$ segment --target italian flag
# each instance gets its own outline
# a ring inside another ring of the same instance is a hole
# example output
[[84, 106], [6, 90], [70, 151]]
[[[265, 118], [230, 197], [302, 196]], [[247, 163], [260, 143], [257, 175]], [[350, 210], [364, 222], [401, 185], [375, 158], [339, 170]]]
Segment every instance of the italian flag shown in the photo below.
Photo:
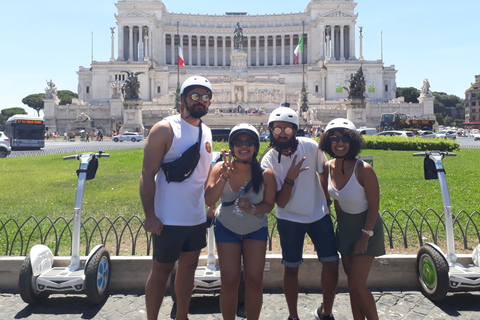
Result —
[[303, 52], [303, 33], [302, 35], [299, 42], [298, 42], [297, 46], [294, 51], [295, 57], [296, 55], [295, 61], [295, 65], [297, 65], [300, 53]]
[[180, 39], [178, 42], [178, 63], [179, 67], [185, 67], [184, 57], [183, 56], [183, 51], [180, 43]]

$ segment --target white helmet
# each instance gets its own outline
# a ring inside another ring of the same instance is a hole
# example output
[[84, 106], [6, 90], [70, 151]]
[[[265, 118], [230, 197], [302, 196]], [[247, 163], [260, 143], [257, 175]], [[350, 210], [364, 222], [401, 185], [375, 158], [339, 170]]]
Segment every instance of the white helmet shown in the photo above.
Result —
[[191, 76], [183, 82], [180, 92], [181, 96], [187, 87], [194, 86], [199, 86], [203, 87], [209, 91], [209, 95], [212, 96], [212, 92], [213, 92], [211, 84], [209, 80], [204, 77], [200, 76]]
[[232, 129], [229, 135], [229, 147], [232, 151], [233, 153], [233, 141], [239, 136], [243, 134], [246, 134], [252, 136], [255, 140], [255, 148], [256, 150], [254, 154], [254, 158], [258, 154], [259, 146], [260, 146], [259, 141], [259, 134], [257, 130], [253, 125], [246, 123], [241, 123], [232, 128]]
[[330, 121], [327, 125], [325, 129], [326, 132], [335, 129], [347, 129], [352, 130], [355, 132], [356, 132], [356, 128], [354, 124], [349, 120], [344, 118], [337, 118], [335, 119]]
[[299, 118], [296, 112], [288, 107], [279, 107], [272, 111], [272, 112], [269, 117], [268, 124], [269, 124], [276, 121], [281, 121], [288, 122], [294, 124], [298, 127], [299, 125]]

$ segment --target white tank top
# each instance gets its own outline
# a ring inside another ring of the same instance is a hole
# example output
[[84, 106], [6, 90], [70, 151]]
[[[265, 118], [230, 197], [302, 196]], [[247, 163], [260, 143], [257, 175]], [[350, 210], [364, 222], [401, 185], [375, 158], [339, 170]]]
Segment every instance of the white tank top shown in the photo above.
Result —
[[356, 171], [358, 163], [363, 160], [357, 160], [355, 164], [354, 169], [350, 178], [346, 185], [342, 189], [338, 190], [334, 187], [332, 183], [331, 178], [330, 161], [328, 164], [328, 191], [331, 197], [339, 202], [340, 208], [345, 212], [352, 214], [357, 214], [363, 212], [368, 209], [368, 204], [365, 192], [364, 187], [359, 184], [356, 177]]
[[[211, 131], [207, 126], [202, 123], [202, 140], [200, 146], [200, 158], [197, 166], [191, 176], [182, 182], [167, 182], [163, 171], [161, 168], [156, 176], [155, 212], [157, 217], [166, 225], [187, 226], [193, 226], [206, 222], [206, 216], [204, 194], [204, 185], [207, 179], [212, 160], [212, 140]], [[191, 125], [180, 117], [180, 115], [176, 115], [165, 118], [172, 128], [174, 135], [171, 147], [164, 157], [163, 162], [169, 162], [174, 160], [190, 147], [198, 141], [199, 127]]]

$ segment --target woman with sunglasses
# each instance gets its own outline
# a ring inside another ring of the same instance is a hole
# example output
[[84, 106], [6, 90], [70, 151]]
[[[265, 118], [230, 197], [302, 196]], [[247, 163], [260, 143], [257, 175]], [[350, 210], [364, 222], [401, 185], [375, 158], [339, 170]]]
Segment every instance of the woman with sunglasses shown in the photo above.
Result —
[[[213, 167], [208, 179], [205, 194], [206, 204], [213, 207], [220, 198], [222, 203], [217, 209], [214, 229], [221, 276], [220, 305], [223, 319], [235, 320], [238, 302], [238, 289], [240, 284], [242, 255], [246, 290], [245, 297], [245, 307], [248, 319], [259, 319], [263, 296], [263, 274], [268, 234], [268, 222], [266, 214], [272, 210], [275, 202], [276, 182], [271, 169], [263, 170], [256, 158], [259, 151], [259, 135], [256, 129], [250, 124], [242, 123], [233, 128], [229, 136], [229, 143], [230, 151], [228, 155], [223, 150], [223, 161], [219, 162]], [[242, 189], [246, 193], [242, 198], [237, 197]], [[241, 210], [240, 214], [234, 213], [235, 205]]]
[[378, 213], [379, 207], [379, 184], [372, 166], [356, 158], [364, 146], [364, 140], [356, 131], [355, 125], [347, 119], [338, 118], [329, 122], [319, 144], [320, 149], [330, 155], [333, 159], [326, 163], [321, 178], [322, 184], [328, 187], [328, 192], [334, 200], [334, 205], [337, 216], [337, 246], [341, 255], [343, 267], [348, 279], [348, 283], [353, 319], [378, 319], [375, 301], [366, 284], [373, 261], [375, 257], [385, 254], [383, 227], [382, 220]]

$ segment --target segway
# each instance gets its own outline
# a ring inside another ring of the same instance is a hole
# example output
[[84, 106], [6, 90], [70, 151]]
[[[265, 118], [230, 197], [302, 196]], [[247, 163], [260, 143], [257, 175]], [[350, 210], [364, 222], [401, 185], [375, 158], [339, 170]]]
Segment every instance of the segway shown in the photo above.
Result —
[[[220, 292], [221, 284], [221, 280], [220, 267], [216, 264], [215, 243], [213, 220], [208, 220], [206, 224], [207, 228], [207, 262], [205, 266], [197, 266], [194, 278], [194, 286], [192, 294], [194, 293], [203, 294], [216, 294]], [[172, 300], [176, 303], [175, 282], [177, 264], [176, 264], [170, 275], [170, 288]], [[245, 294], [245, 286], [243, 274], [243, 266], [241, 272], [241, 277], [238, 296], [238, 303], [243, 305]], [[222, 154], [221, 152], [213, 152], [213, 157], [212, 166], [219, 161], [223, 161]]]
[[417, 255], [416, 266], [416, 271], [420, 284], [421, 292], [429, 299], [433, 301], [439, 301], [445, 298], [448, 292], [463, 288], [465, 289], [480, 288], [480, 269], [479, 265], [480, 245], [475, 248], [472, 258], [474, 264], [467, 265], [463, 265], [457, 262], [457, 257], [455, 253], [452, 212], [452, 208], [442, 160], [446, 156], [456, 156], [456, 153], [440, 152], [422, 152], [420, 153], [414, 153], [413, 156], [424, 156], [424, 171], [426, 180], [435, 179], [439, 180], [443, 201], [447, 246], [447, 254], [444, 254], [438, 246], [432, 243], [427, 243], [421, 247]]
[[69, 267], [54, 267], [54, 257], [50, 248], [44, 245], [36, 245], [31, 248], [22, 265], [19, 277], [19, 289], [22, 300], [29, 304], [35, 304], [45, 299], [52, 293], [85, 293], [89, 302], [93, 304], [98, 304], [104, 301], [108, 296], [107, 291], [110, 280], [111, 263], [109, 254], [102, 243], [93, 248], [84, 263], [80, 259], [80, 240], [82, 205], [85, 185], [86, 180], [94, 179], [98, 166], [98, 158], [110, 156], [100, 151], [99, 153], [81, 154], [66, 156], [64, 160], [76, 159], [80, 161], [80, 167], [77, 171], [78, 179], [75, 202], [73, 225], [71, 261]]

